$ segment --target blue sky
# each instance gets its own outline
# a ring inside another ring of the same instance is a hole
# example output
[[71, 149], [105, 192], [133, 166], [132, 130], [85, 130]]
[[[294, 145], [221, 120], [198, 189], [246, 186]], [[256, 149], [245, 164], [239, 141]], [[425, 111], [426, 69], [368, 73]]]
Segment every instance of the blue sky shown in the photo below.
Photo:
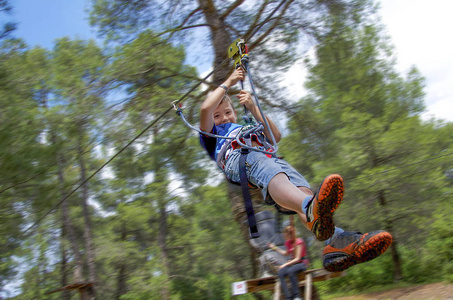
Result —
[[10, 17], [11, 21], [18, 22], [18, 30], [14, 32], [14, 36], [22, 38], [31, 46], [41, 46], [50, 49], [53, 47], [55, 39], [67, 36], [74, 38], [87, 39], [96, 38], [96, 34], [94, 30], [90, 28], [88, 20], [88, 14], [86, 11], [90, 4], [90, 0], [9, 0], [13, 6], [13, 11]]
[[[426, 79], [426, 93], [425, 102], [429, 110], [424, 114], [424, 118], [435, 117], [453, 121], [453, 44], [450, 39], [453, 20], [450, 15], [453, 10], [453, 1], [447, 0], [381, 0], [382, 9], [380, 11], [383, 22], [391, 37], [398, 60], [396, 67], [404, 75], [411, 65], [415, 65]], [[10, 0], [13, 7], [13, 12], [9, 19], [19, 23], [15, 36], [22, 38], [31, 46], [39, 45], [49, 49], [53, 47], [55, 39], [66, 36], [83, 39], [96, 38], [96, 32], [89, 27], [87, 10], [90, 5], [90, 0]], [[297, 98], [305, 93], [302, 86], [301, 80], [306, 72], [300, 63], [292, 69], [288, 86]], [[200, 70], [201, 73], [208, 70]]]

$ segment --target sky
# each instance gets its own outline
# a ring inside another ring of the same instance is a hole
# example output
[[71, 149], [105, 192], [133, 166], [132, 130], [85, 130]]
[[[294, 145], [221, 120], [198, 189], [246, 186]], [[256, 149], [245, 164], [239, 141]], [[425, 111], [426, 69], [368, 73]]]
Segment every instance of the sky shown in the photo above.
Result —
[[[421, 117], [426, 120], [433, 118], [453, 121], [453, 41], [450, 37], [453, 26], [453, 19], [451, 15], [453, 8], [453, 1], [449, 0], [381, 0], [379, 14], [386, 31], [394, 48], [394, 54], [397, 59], [396, 70], [405, 78], [411, 66], [416, 66], [425, 80], [425, 96], [424, 100], [427, 110]], [[291, 97], [298, 97], [307, 93], [300, 84], [299, 78], [307, 74], [301, 62], [291, 68], [285, 82], [291, 88]]]
[[453, 1], [447, 0], [381, 0], [382, 6], [381, 15], [383, 23], [387, 28], [396, 49], [395, 53], [398, 60], [397, 68], [406, 74], [411, 65], [415, 65], [426, 79], [425, 98], [425, 103], [429, 110], [424, 116], [425, 118], [434, 117], [453, 121], [453, 42], [451, 38], [451, 29], [453, 29], [453, 19], [451, 15], [453, 8]]
[[[398, 61], [396, 67], [402, 76], [406, 75], [411, 66], [416, 66], [426, 80], [425, 101], [427, 112], [423, 115], [423, 119], [435, 118], [453, 121], [453, 43], [450, 37], [453, 26], [453, 19], [451, 15], [453, 8], [453, 1], [447, 0], [381, 0], [380, 15], [395, 48], [395, 53]], [[89, 26], [87, 10], [90, 4], [90, 0], [10, 0], [13, 7], [13, 12], [9, 18], [13, 21], [19, 23], [15, 36], [22, 38], [31, 46], [40, 46], [51, 49], [55, 43], [55, 39], [66, 36], [83, 39], [96, 38], [96, 31]], [[307, 92], [303, 88], [303, 79], [306, 73], [302, 64], [297, 64], [291, 70], [291, 75], [287, 83], [293, 94], [299, 97]], [[208, 70], [198, 70], [202, 73]]]

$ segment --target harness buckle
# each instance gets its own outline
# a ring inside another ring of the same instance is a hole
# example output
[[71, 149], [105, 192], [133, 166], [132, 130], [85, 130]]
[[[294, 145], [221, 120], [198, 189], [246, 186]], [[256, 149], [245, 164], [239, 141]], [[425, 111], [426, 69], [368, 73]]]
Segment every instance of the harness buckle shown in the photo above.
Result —
[[173, 107], [177, 114], [181, 112], [182, 112], [183, 108], [181, 103], [178, 103], [178, 100], [176, 100], [172, 102]]

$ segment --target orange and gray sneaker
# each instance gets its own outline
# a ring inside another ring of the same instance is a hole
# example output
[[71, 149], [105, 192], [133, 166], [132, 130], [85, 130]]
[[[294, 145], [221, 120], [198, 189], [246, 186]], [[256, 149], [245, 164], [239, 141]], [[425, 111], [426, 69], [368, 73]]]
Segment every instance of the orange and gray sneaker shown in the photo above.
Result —
[[392, 237], [390, 233], [380, 230], [382, 231], [375, 231], [363, 234], [356, 232], [346, 231], [335, 235], [327, 246], [326, 245], [323, 251], [323, 267], [328, 271], [335, 272], [344, 270], [356, 264], [366, 262], [375, 258], [385, 252], [392, 242]]
[[335, 230], [335, 226], [333, 220], [333, 212], [337, 209], [343, 198], [343, 180], [341, 176], [336, 174], [333, 174], [326, 177], [321, 184], [318, 190], [310, 201], [306, 205], [303, 210], [306, 214], [308, 227], [314, 234], [318, 240], [322, 241], [326, 240], [332, 236]]

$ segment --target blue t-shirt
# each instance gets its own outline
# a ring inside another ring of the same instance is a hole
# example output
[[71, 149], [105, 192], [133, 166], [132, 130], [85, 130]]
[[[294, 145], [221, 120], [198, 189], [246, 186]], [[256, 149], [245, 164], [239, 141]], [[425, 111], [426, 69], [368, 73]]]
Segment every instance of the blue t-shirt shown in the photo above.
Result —
[[[217, 162], [220, 167], [222, 167], [222, 161], [226, 152], [231, 144], [231, 140], [224, 139], [211, 137], [201, 134], [200, 135], [200, 143], [207, 152], [209, 154], [210, 158]], [[235, 123], [224, 123], [226, 124], [214, 125], [211, 133], [222, 136], [229, 136], [234, 137], [239, 131], [243, 126]]]

